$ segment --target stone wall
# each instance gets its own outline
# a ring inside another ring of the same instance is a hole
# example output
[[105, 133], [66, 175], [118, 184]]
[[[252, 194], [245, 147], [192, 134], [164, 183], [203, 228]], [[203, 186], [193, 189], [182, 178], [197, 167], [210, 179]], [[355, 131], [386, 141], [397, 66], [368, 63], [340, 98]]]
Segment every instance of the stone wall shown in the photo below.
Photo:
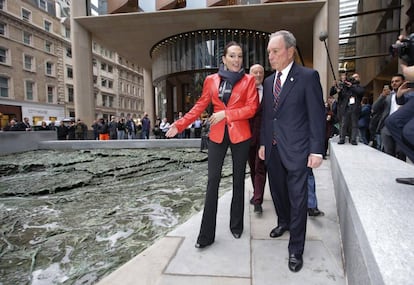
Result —
[[45, 150], [84, 149], [92, 149], [99, 148], [112, 149], [135, 148], [199, 148], [201, 143], [201, 139], [155, 139], [143, 140], [139, 139], [131, 140], [110, 140], [106, 141], [90, 140], [66, 140], [60, 141], [56, 140], [56, 131], [43, 131], [21, 132], [17, 131], [15, 132], [0, 132], [0, 155], [41, 149]]
[[404, 162], [368, 146], [361, 144], [354, 146], [350, 144], [338, 145], [335, 140], [330, 142], [330, 155], [332, 176], [334, 184], [344, 256], [346, 276], [349, 284], [379, 285], [384, 284], [412, 284], [414, 277], [412, 266], [414, 262], [414, 253], [412, 249], [414, 245], [414, 224], [411, 218], [414, 214], [414, 186], [396, 183], [395, 178], [400, 177], [414, 177], [414, 168], [412, 164]]
[[44, 141], [56, 140], [56, 131], [31, 131], [27, 132], [23, 131], [9, 131], [7, 132], [0, 132], [0, 155], [28, 151], [33, 150], [37, 150], [39, 146], [39, 142]]

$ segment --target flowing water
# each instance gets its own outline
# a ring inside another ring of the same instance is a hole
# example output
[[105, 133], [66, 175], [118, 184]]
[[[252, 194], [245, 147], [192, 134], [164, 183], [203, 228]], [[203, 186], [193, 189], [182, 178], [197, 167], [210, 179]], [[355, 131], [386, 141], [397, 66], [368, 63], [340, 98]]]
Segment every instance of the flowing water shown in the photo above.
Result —
[[[202, 209], [207, 181], [207, 154], [194, 149], [119, 149], [115, 150], [65, 151], [34, 151], [0, 157], [0, 285], [33, 284], [37, 285], [56, 284], [93, 284], [138, 254], [175, 227]], [[220, 195], [231, 188], [231, 159], [228, 155], [224, 164], [220, 189]]]

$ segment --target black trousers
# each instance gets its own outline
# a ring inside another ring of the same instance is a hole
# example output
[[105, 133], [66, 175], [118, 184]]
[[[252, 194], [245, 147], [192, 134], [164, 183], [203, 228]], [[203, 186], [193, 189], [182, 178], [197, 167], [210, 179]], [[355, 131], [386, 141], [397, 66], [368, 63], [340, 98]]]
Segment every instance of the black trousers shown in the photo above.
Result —
[[399, 147], [406, 155], [411, 161], [414, 161], [414, 98], [410, 98], [408, 101], [395, 112], [386, 118], [385, 123], [386, 126]]
[[[358, 122], [360, 113], [359, 110], [352, 109], [348, 109], [343, 113], [342, 117], [340, 135], [340, 139], [344, 141], [347, 134], [350, 136], [351, 141], [357, 141], [357, 136], [359, 131], [358, 126]], [[351, 133], [349, 134], [348, 132], [350, 129]]]
[[278, 225], [290, 230], [290, 237], [288, 249], [290, 254], [303, 254], [306, 234], [307, 213], [308, 191], [307, 184], [309, 171], [306, 165], [298, 169], [292, 170], [286, 169], [282, 162], [279, 154], [279, 150], [277, 146], [273, 146], [271, 152], [269, 161], [267, 166], [270, 190], [275, 209], [278, 217]]
[[208, 148], [208, 181], [205, 202], [200, 231], [197, 241], [200, 244], [210, 244], [214, 242], [215, 238], [218, 195], [218, 191], [221, 178], [222, 166], [229, 146], [230, 147], [232, 156], [233, 172], [233, 193], [230, 210], [230, 228], [231, 232], [241, 234], [243, 230], [244, 204], [245, 177], [246, 165], [248, 157], [250, 143], [250, 139], [236, 144], [231, 143], [226, 128], [223, 142], [219, 144], [210, 141]]

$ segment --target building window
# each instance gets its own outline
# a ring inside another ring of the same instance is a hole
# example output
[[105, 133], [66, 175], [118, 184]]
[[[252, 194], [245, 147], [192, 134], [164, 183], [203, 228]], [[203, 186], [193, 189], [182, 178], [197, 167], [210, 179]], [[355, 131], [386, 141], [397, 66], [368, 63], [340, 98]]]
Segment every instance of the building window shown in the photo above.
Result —
[[47, 102], [50, 103], [54, 103], [54, 89], [56, 89], [52, 86], [47, 86]]
[[0, 35], [5, 36], [7, 36], [7, 25], [5, 23], [1, 22], [0, 23]]
[[26, 81], [25, 83], [26, 95], [26, 99], [29, 100], [33, 100], [34, 98], [34, 82], [30, 81]]
[[33, 56], [28, 55], [24, 55], [24, 69], [28, 71], [33, 71], [34, 64], [34, 60]]
[[28, 32], [24, 31], [23, 34], [23, 43], [29, 45], [31, 45], [32, 41], [32, 34]]
[[45, 51], [49, 53], [52, 53], [53, 52], [52, 48], [53, 50], [53, 43], [48, 41], [45, 41]]
[[30, 22], [31, 21], [31, 17], [32, 15], [31, 11], [27, 10], [23, 8], [22, 8], [21, 12], [22, 18], [24, 21]]
[[5, 1], [7, 0], [0, 0], [0, 10], [4, 10], [5, 8]]
[[2, 47], [0, 47], [0, 63], [7, 64], [8, 62], [8, 50]]
[[103, 87], [107, 87], [107, 79], [103, 78], [101, 78], [101, 86]]
[[114, 98], [113, 96], [109, 96], [108, 100], [109, 98], [109, 107], [111, 107], [111, 108], [115, 106], [113, 106]]
[[68, 58], [72, 58], [72, 52], [71, 47], [67, 47], [66, 50], [66, 55]]
[[113, 89], [113, 81], [112, 80], [108, 80], [108, 88]]
[[105, 63], [101, 63], [101, 70], [102, 70], [106, 71], [107, 65]]
[[74, 101], [74, 91], [73, 86], [68, 86], [67, 90], [68, 92], [68, 102], [73, 103]]
[[68, 39], [70, 39], [70, 29], [66, 27], [65, 28], [65, 37]]
[[109, 73], [113, 73], [113, 66], [112, 65], [108, 65], [108, 71]]
[[52, 23], [46, 20], [44, 20], [44, 27], [45, 31], [51, 32]]
[[95, 84], [96, 86], [97, 82], [97, 76], [95, 75], [93, 75], [93, 84]]
[[102, 95], [102, 106], [105, 106], [103, 107], [107, 106], [107, 100], [108, 96], [106, 95]]
[[51, 62], [46, 62], [46, 75], [53, 76], [54, 76], [54, 64]]
[[9, 85], [9, 79], [7, 77], [1, 76], [0, 77], [0, 97], [8, 97]]
[[67, 67], [67, 77], [69, 78], [73, 78], [73, 71], [72, 67]]
[[46, 0], [38, 0], [38, 4], [39, 8], [45, 11], [47, 11], [47, 5]]

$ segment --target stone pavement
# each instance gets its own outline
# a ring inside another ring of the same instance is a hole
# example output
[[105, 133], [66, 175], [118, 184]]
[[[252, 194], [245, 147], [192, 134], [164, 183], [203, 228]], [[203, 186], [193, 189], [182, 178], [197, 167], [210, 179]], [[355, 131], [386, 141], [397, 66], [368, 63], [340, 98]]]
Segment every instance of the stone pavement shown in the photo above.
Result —
[[204, 249], [196, 249], [194, 246], [199, 229], [201, 217], [201, 212], [192, 217], [186, 222], [178, 227], [134, 258], [100, 281], [99, 285], [130, 284], [157, 285], [205, 285], [209, 284], [220, 285], [247, 285], [304, 284], [311, 285], [346, 284], [342, 254], [342, 249], [335, 197], [329, 160], [325, 160], [321, 167], [314, 171], [319, 208], [326, 213], [324, 217], [309, 217], [304, 257], [304, 265], [301, 271], [293, 274], [288, 268], [288, 247], [289, 232], [285, 233], [282, 237], [275, 239], [269, 237], [270, 230], [276, 226], [276, 218], [268, 187], [266, 187], [263, 208], [263, 213], [260, 217], [253, 212], [253, 207], [249, 204], [249, 200], [252, 195], [252, 186], [249, 176], [246, 180], [245, 227], [242, 237], [238, 239], [234, 239], [229, 229], [229, 209], [231, 197], [231, 190], [223, 195], [219, 201], [217, 220], [216, 240], [214, 244]]

